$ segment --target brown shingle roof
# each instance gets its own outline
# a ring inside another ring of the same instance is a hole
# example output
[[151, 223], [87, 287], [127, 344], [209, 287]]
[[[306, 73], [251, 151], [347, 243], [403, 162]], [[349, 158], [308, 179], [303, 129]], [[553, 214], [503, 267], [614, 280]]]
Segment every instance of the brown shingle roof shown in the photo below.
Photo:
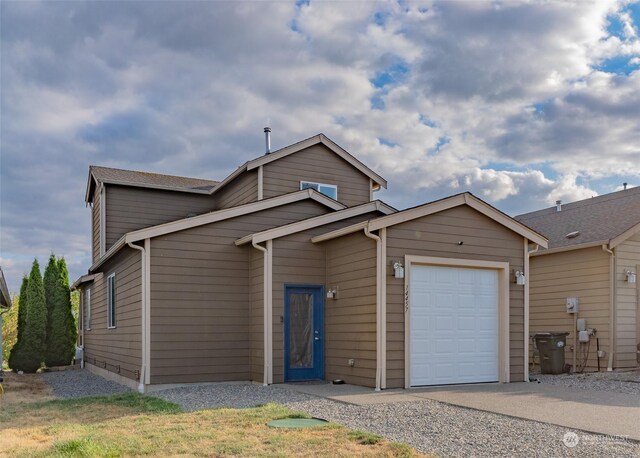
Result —
[[[623, 233], [627, 230], [640, 223], [640, 187], [629, 189], [562, 205], [560, 213], [553, 207], [517, 216], [514, 218], [546, 236], [549, 240], [549, 249], [602, 241], [608, 241]], [[579, 236], [567, 239], [566, 235], [579, 230]]]
[[186, 177], [127, 170], [98, 166], [90, 166], [90, 173], [99, 181], [110, 183], [117, 183], [135, 186], [140, 186], [166, 188], [187, 191], [210, 191], [220, 182], [216, 181]]

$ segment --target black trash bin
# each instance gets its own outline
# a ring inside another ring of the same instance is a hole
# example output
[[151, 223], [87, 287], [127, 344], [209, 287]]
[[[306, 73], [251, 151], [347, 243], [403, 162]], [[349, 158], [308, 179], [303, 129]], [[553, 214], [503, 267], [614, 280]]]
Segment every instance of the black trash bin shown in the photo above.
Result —
[[545, 332], [543, 333], [536, 333], [534, 337], [539, 354], [541, 370], [542, 374], [559, 374], [563, 373], [565, 364], [565, 355], [566, 337], [570, 334], [567, 332]]

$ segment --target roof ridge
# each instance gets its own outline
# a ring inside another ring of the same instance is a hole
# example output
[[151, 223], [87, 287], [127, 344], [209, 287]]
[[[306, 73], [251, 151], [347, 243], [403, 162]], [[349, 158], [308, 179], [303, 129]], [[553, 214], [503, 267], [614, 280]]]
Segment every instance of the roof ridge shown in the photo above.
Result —
[[[631, 197], [637, 193], [640, 193], [640, 186], [636, 186], [634, 187], [612, 192], [566, 203], [562, 203], [562, 208], [561, 212], [566, 212], [587, 206], [597, 205], [605, 201], [611, 201]], [[556, 212], [554, 206], [544, 208], [521, 214], [516, 216], [516, 218], [520, 218], [530, 216], [539, 213], [543, 215], [545, 211], [551, 211]]]
[[194, 177], [182, 175], [175, 175], [163, 173], [145, 171], [128, 169], [118, 168], [99, 165], [90, 165], [89, 168], [92, 169], [105, 169], [125, 172], [129, 172], [150, 175], [157, 175], [166, 177], [187, 179], [218, 183], [221, 181], [219, 180], [213, 180], [211, 179]]

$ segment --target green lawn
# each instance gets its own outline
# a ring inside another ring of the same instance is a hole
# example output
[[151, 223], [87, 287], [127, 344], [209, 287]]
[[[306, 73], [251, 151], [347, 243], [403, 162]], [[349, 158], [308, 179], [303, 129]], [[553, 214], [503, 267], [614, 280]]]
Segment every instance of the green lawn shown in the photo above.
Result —
[[265, 424], [274, 419], [302, 416], [284, 407], [272, 404], [250, 409], [217, 409], [194, 412], [184, 412], [176, 405], [156, 398], [134, 394], [106, 397], [84, 398], [76, 400], [56, 400], [24, 404], [0, 405], [0, 456], [63, 456], [67, 457], [104, 456], [108, 457], [145, 455], [152, 456], [184, 455], [191, 456], [290, 456], [401, 457], [423, 456], [404, 445], [389, 442], [376, 435], [352, 430], [333, 424], [325, 427], [299, 430], [287, 430], [268, 428]]

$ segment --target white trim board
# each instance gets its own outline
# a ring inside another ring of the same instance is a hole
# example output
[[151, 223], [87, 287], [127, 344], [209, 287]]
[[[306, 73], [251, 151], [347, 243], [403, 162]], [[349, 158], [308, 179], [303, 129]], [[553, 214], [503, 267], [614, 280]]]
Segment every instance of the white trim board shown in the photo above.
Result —
[[510, 382], [510, 359], [509, 342], [510, 338], [509, 315], [509, 262], [503, 262], [448, 258], [424, 256], [405, 255], [405, 281], [404, 286], [406, 295], [404, 328], [405, 382], [405, 388], [411, 388], [410, 381], [410, 357], [411, 353], [410, 338], [410, 311], [411, 307], [409, 290], [411, 279], [411, 265], [424, 265], [448, 267], [461, 267], [496, 270], [499, 274], [499, 323], [498, 327], [500, 331], [499, 340], [499, 382], [504, 383]]
[[[373, 231], [399, 224], [446, 210], [465, 204], [527, 239], [545, 248], [549, 245], [546, 238], [486, 203], [469, 193], [463, 193], [443, 199], [370, 220], [366, 225], [369, 231]], [[363, 222], [354, 225], [314, 237], [311, 242], [318, 243], [352, 233], [363, 229]]]
[[374, 211], [378, 211], [386, 215], [391, 214], [397, 210], [380, 201], [373, 201], [357, 206], [348, 208], [331, 213], [314, 217], [254, 234], [250, 234], [235, 241], [236, 246], [240, 246], [252, 242], [260, 243], [267, 240], [271, 240], [302, 231], [345, 219]]
[[238, 206], [220, 210], [151, 227], [130, 232], [121, 237], [102, 257], [91, 266], [90, 271], [97, 269], [109, 259], [126, 244], [183, 230], [265, 210], [288, 204], [310, 199], [315, 201], [333, 210], [344, 210], [346, 206], [312, 189], [304, 190]]

